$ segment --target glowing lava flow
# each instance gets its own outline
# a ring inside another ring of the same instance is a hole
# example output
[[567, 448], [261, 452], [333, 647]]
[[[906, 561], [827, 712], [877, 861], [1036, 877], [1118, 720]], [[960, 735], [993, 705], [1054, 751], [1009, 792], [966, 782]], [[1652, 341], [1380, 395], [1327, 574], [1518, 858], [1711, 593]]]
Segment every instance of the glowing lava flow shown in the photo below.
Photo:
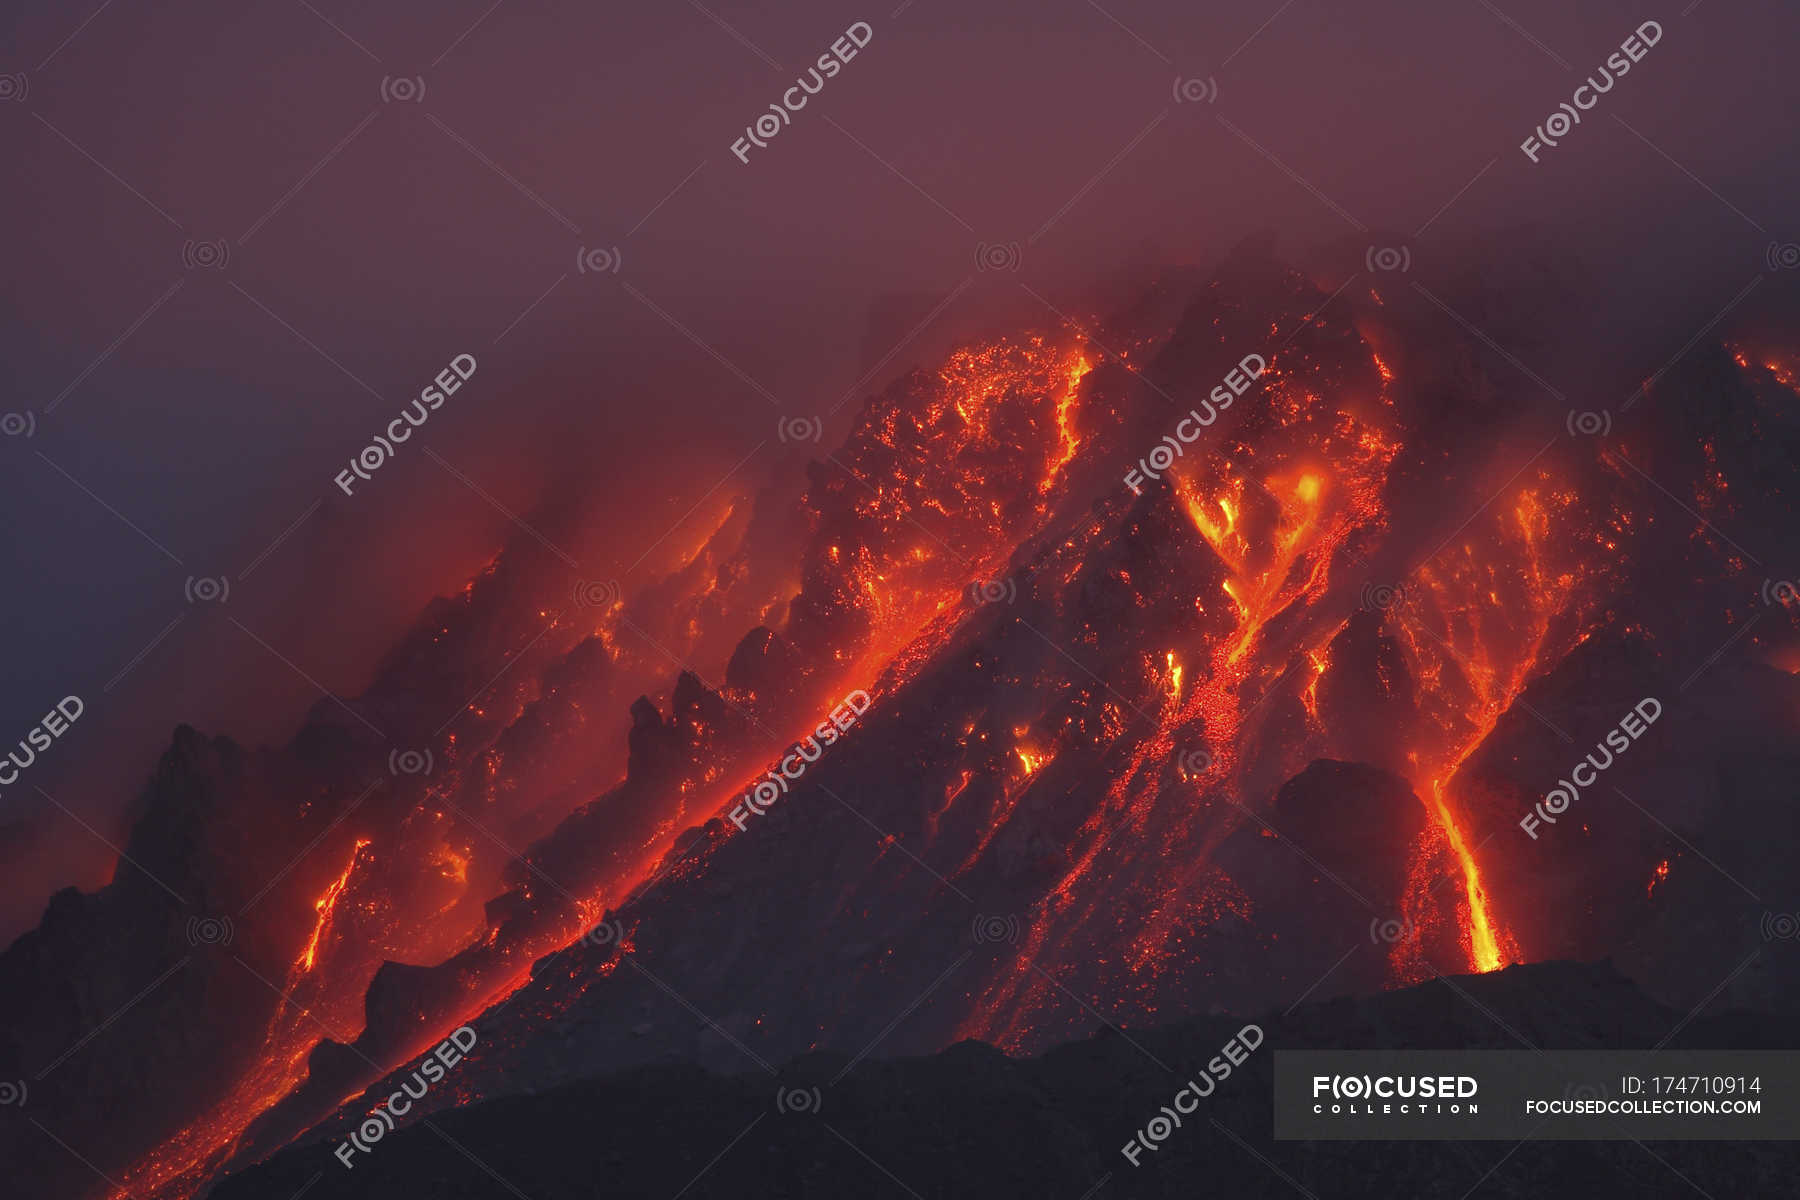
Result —
[[280, 1003], [272, 1014], [263, 1049], [244, 1074], [210, 1112], [187, 1126], [134, 1165], [124, 1178], [129, 1195], [148, 1197], [185, 1197], [193, 1194], [195, 1188], [236, 1150], [239, 1139], [255, 1118], [283, 1098], [305, 1077], [307, 1061], [321, 1034], [348, 1039], [350, 1035], [334, 1035], [318, 1014], [291, 999], [300, 979], [314, 968], [329, 925], [370, 840], [359, 838], [343, 870], [314, 902], [317, 918], [309, 942], [293, 964]]
[[314, 903], [318, 918], [309, 942], [297, 961], [296, 966], [300, 973], [310, 972], [314, 966], [320, 941], [331, 920], [337, 904], [356, 866], [362, 850], [370, 844], [368, 839], [358, 839], [343, 871]]
[[1297, 560], [1312, 547], [1320, 526], [1323, 484], [1317, 473], [1303, 473], [1289, 486], [1271, 480], [1270, 492], [1282, 503], [1281, 515], [1271, 539], [1266, 563], [1253, 564], [1251, 540], [1239, 528], [1242, 486], [1240, 481], [1233, 496], [1221, 496], [1214, 501], [1223, 519], [1212, 519], [1208, 505], [1183, 488], [1183, 499], [1195, 526], [1231, 572], [1223, 587], [1239, 613], [1238, 625], [1220, 667], [1236, 667], [1249, 651], [1270, 619], [1303, 596], [1315, 595], [1324, 582], [1330, 554], [1314, 554], [1311, 568], [1297, 592], [1289, 580]]
[[[1315, 682], [1329, 637], [1314, 611], [1327, 596], [1333, 565], [1362, 536], [1386, 524], [1382, 494], [1399, 445], [1386, 424], [1385, 376], [1370, 370], [1371, 403], [1352, 408], [1326, 400], [1307, 364], [1270, 366], [1265, 407], [1277, 423], [1260, 450], [1224, 443], [1206, 463], [1197, 456], [1172, 475], [1175, 499], [1222, 569], [1218, 594], [1191, 597], [1201, 623], [1192, 649], [1166, 650], [1147, 662], [1155, 707], [1138, 713], [1157, 728], [1127, 748], [1105, 795], [1070, 839], [1069, 861], [1028, 928], [1018, 963], [1101, 962], [1109, 995], [1134, 997], [1146, 1013], [1155, 1012], [1157, 979], [1181, 958], [1181, 945], [1227, 912], [1247, 920], [1250, 909], [1232, 885], [1220, 883], [1203, 847], [1230, 832], [1239, 798], [1278, 770], [1268, 755], [1300, 754], [1302, 748], [1262, 746], [1263, 696], [1282, 695], [1290, 664], [1315, 654]], [[1007, 968], [991, 982], [957, 1034], [1009, 1045], [1029, 1032], [1036, 1017], [1061, 1003], [1043, 966]], [[1147, 906], [1129, 929], [1120, 925], [1118, 896], [1145, 896]]]
[[825, 639], [837, 664], [866, 680], [908, 647], [923, 622], [944, 613], [970, 579], [993, 579], [1016, 546], [1041, 530], [1052, 514], [1054, 493], [1083, 446], [1076, 423], [1080, 385], [1092, 366], [1082, 347], [1033, 336], [972, 344], [955, 350], [934, 374], [917, 376], [871, 400], [833, 464], [840, 469], [815, 481], [802, 502], [821, 523], [802, 572], [803, 585], [785, 633], [795, 639]]
[[[1120, 883], [1114, 872], [1132, 873], [1132, 865], [1100, 861], [1103, 850], [1123, 844], [1109, 835], [1126, 826], [1161, 839], [1171, 862], [1181, 861], [1176, 842], [1206, 810], [1181, 792], [1160, 787], [1163, 764], [1175, 763], [1189, 787], [1232, 786], [1246, 715], [1246, 686], [1275, 664], [1254, 653], [1272, 621], [1320, 599], [1326, 590], [1331, 560], [1352, 530], [1378, 514], [1369, 504], [1393, 454], [1392, 444], [1379, 442], [1379, 452], [1361, 457], [1330, 487], [1320, 472], [1305, 470], [1270, 477], [1262, 488], [1273, 503], [1246, 506], [1242, 481], [1209, 501], [1178, 480], [1178, 497], [1196, 529], [1227, 569], [1222, 587], [1237, 617], [1231, 631], [1211, 644], [1204, 674], [1197, 670], [1182, 702], [1183, 681], [1173, 651], [1165, 657], [1166, 708], [1155, 733], [1136, 745], [1109, 790], [1107, 803], [1096, 808], [1076, 836], [1086, 845], [1049, 898], [1047, 919], [1033, 923], [1021, 962], [1029, 963], [1066, 943], [1072, 929], [1104, 918]], [[1128, 986], [1148, 997], [1177, 924], [1197, 912], [1218, 912], [1231, 907], [1231, 900], [1210, 894], [1196, 902], [1188, 885], [1206, 866], [1178, 867], [1171, 891], [1185, 897], [1181, 904], [1155, 906], [1132, 936], [1119, 961], [1128, 969]], [[1003, 1040], [1017, 1034], [1021, 1014], [1035, 1006], [1044, 984], [1020, 969], [991, 989], [961, 1034]], [[1159, 805], [1181, 808], [1158, 816]], [[1195, 744], [1207, 748], [1195, 759]]]
[[1080, 448], [1080, 441], [1073, 428], [1074, 409], [1081, 380], [1092, 370], [1092, 363], [1085, 355], [1077, 352], [1068, 367], [1066, 388], [1056, 407], [1056, 421], [1061, 447], [1059, 457], [1052, 461], [1040, 490], [1048, 491], [1064, 467], [1073, 460]]
[[[1573, 630], [1580, 616], [1565, 607], [1588, 571], [1585, 555], [1558, 555], [1569, 567], [1552, 565], [1552, 511], [1568, 509], [1574, 497], [1545, 488], [1526, 488], [1498, 524], [1478, 555], [1469, 541], [1446, 553], [1444, 563], [1419, 567], [1405, 607], [1387, 624], [1404, 646], [1426, 713], [1443, 733], [1438, 751], [1411, 756], [1431, 783], [1428, 804], [1442, 846], [1422, 845], [1414, 860], [1406, 903], [1407, 926], [1414, 934], [1394, 946], [1395, 975], [1410, 982], [1436, 972], [1424, 956], [1420, 933], [1436, 925], [1430, 897], [1442, 862], [1437, 851], [1447, 849], [1463, 879], [1464, 899], [1457, 916], [1470, 969], [1492, 971], [1522, 957], [1519, 946], [1497, 918], [1474, 854], [1451, 802], [1451, 787], [1461, 768], [1514, 706], [1532, 677], [1581, 639]], [[1552, 634], [1559, 618], [1571, 618], [1569, 631], [1562, 639]]]
[[1301, 694], [1301, 698], [1309, 717], [1315, 722], [1319, 720], [1318, 705], [1318, 688], [1321, 680], [1330, 665], [1328, 654], [1329, 637], [1324, 648], [1305, 651], [1312, 674]]
[[1498, 970], [1504, 963], [1500, 938], [1490, 913], [1490, 907], [1475, 858], [1449, 809], [1440, 781], [1432, 780], [1433, 801], [1436, 816], [1463, 873], [1468, 911], [1468, 930], [1469, 950], [1473, 968], [1482, 973]]
[[[275, 1047], [284, 1015], [288, 1015], [291, 998], [302, 977], [313, 970], [322, 940], [365, 848], [371, 844], [368, 838], [358, 838], [344, 869], [313, 903], [317, 916], [309, 941], [290, 969], [282, 995], [282, 1003], [272, 1014], [265, 1040], [266, 1046]], [[291, 1005], [293, 1011], [290, 1029], [308, 1014], [300, 1005]]]

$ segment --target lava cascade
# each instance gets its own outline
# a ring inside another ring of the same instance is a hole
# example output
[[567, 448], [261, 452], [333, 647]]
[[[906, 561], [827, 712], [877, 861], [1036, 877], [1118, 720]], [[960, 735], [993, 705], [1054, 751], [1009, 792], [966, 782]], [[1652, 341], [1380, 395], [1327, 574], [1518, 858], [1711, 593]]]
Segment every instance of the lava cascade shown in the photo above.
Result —
[[[820, 699], [872, 678], [878, 696], [895, 696], [945, 656], [967, 652], [969, 629], [1019, 623], [1013, 589], [1053, 619], [1076, 610], [1075, 596], [1111, 590], [1142, 614], [1181, 614], [1152, 628], [1126, 671], [1091, 672], [1074, 655], [1119, 640], [1119, 632], [1076, 623], [1061, 659], [1047, 653], [1039, 710], [967, 721], [928, 828], [973, 821], [977, 832], [946, 866], [957, 880], [984, 870], [1008, 828], [1073, 795], [1072, 772], [1104, 771], [1104, 783], [1069, 840], [1061, 868], [1024, 924], [1022, 953], [983, 982], [960, 1032], [1015, 1046], [1045, 1037], [1041, 1024], [1076, 974], [1094, 999], [1126, 997], [1131, 1014], [1155, 1014], [1171, 973], [1200, 954], [1207, 927], [1226, 918], [1253, 919], [1256, 905], [1210, 862], [1211, 850], [1258, 815], [1271, 790], [1314, 757], [1356, 755], [1323, 714], [1331, 683], [1353, 667], [1337, 647], [1359, 605], [1400, 648], [1413, 693], [1403, 768], [1431, 819], [1415, 850], [1392, 971], [1400, 981], [1455, 969], [1492, 970], [1530, 951], [1482, 869], [1467, 766], [1537, 677], [1581, 642], [1605, 577], [1587, 553], [1596, 534], [1575, 534], [1574, 497], [1547, 467], [1504, 491], [1380, 599], [1357, 586], [1390, 532], [1391, 474], [1410, 434], [1394, 408], [1395, 371], [1340, 326], [1324, 346], [1309, 337], [1275, 351], [1240, 429], [1225, 430], [1135, 503], [1099, 503], [1020, 567], [1022, 550], [1073, 510], [1066, 491], [1091, 462], [1125, 457], [1095, 394], [1096, 375], [1118, 371], [1085, 341], [1037, 334], [962, 348], [934, 372], [917, 372], [868, 402], [845, 446], [810, 465], [804, 508], [813, 523], [785, 623], [762, 632], [793, 669], [705, 692], [738, 718], [696, 716], [642, 830], [607, 872], [578, 887], [569, 917], [584, 926], [647, 885], [705, 874], [705, 852], [663, 862], [681, 825], [715, 814], [783, 743], [775, 731], [805, 728]], [[338, 956], [366, 960], [375, 946], [346, 947], [345, 906], [380, 912], [378, 872], [358, 870], [361, 840], [323, 895], [288, 989], [297, 995]], [[466, 1015], [528, 988], [531, 960], [569, 940], [567, 919], [509, 943], [502, 924], [471, 931], [472, 947], [495, 951], [460, 1008]], [[1169, 517], [1183, 538], [1169, 547], [1199, 582], [1189, 591], [1163, 595], [1155, 566], [1101, 567], [1114, 543]], [[231, 1102], [254, 1115], [293, 1085], [311, 1041], [300, 1033], [246, 1073]], [[421, 808], [434, 877], [479, 900], [466, 840], [434, 827], [460, 815], [454, 804]], [[442, 791], [490, 798], [518, 759], [476, 749], [495, 737], [467, 730]], [[244, 1129], [224, 1138], [191, 1131], [152, 1157], [131, 1180], [191, 1179]], [[532, 704], [533, 684], [478, 710], [483, 730], [506, 729]], [[510, 878], [523, 904], [554, 902], [536, 850]], [[594, 637], [615, 657], [630, 611], [622, 602], [607, 610]], [[406, 956], [407, 934], [389, 923], [380, 952]], [[547, 998], [521, 1000], [522, 1020], [554, 1018]], [[1432, 948], [1448, 925], [1462, 961], [1444, 961]], [[576, 995], [604, 979], [568, 977]]]

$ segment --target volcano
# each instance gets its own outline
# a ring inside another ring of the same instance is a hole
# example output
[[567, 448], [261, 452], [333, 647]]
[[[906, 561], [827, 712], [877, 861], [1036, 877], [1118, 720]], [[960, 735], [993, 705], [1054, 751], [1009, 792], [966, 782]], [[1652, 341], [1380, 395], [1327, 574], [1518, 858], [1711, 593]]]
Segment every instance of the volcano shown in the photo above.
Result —
[[[1058, 1070], [1055, 1046], [1232, 1014], [1284, 1013], [1337, 996], [1460, 998], [1476, 974], [1514, 978], [1467, 1019], [1597, 987], [1590, 972], [1508, 967], [1611, 959], [1606, 986], [1677, 1013], [1720, 1005], [1778, 1014], [1800, 993], [1778, 945], [1793, 911], [1800, 601], [1778, 566], [1800, 558], [1800, 386], [1791, 347], [1714, 336], [1679, 353], [1626, 405], [1554, 409], [1533, 377], [1478, 354], [1426, 293], [1297, 269], [1251, 241], [1206, 274], [1171, 272], [1122, 306], [966, 344], [865, 398], [846, 439], [808, 462], [803, 484], [697, 502], [707, 527], [665, 577], [635, 590], [593, 578], [547, 550], [576, 518], [548, 511], [458, 592], [430, 604], [356, 698], [322, 700], [291, 744], [253, 749], [180, 727], [149, 782], [111, 885], [59, 893], [0, 968], [0, 1081], [17, 1080], [37, 1119], [133, 1197], [184, 1200], [289, 1148], [340, 1145], [457, 1030], [469, 1044], [402, 1122], [515, 1120], [526, 1100], [627, 1077], [666, 1101], [692, 1076], [709, 1113], [737, 1111], [731, 1076], [828, 1059], [822, 1089], [894, 1071], [985, 1080]], [[31, 1196], [103, 1195], [85, 1166], [16, 1121], [0, 1124], [0, 1149]], [[1072, 1074], [1046, 1086], [1069, 1121]]]

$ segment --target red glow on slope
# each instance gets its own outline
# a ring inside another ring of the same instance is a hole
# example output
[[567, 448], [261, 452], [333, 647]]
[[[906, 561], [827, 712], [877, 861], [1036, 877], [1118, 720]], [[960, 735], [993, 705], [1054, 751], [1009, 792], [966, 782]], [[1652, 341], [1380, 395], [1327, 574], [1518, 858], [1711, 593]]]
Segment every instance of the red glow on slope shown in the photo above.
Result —
[[[1467, 909], [1464, 929], [1472, 967], [1479, 972], [1495, 971], [1505, 964], [1505, 955], [1518, 953], [1511, 937], [1497, 929], [1486, 892], [1481, 880], [1478, 864], [1445, 799], [1440, 781], [1432, 780], [1434, 813], [1460, 866], [1464, 878]], [[1503, 952], [1503, 941], [1509, 949]]]
[[1049, 490], [1062, 470], [1074, 459], [1080, 448], [1080, 440], [1074, 429], [1074, 412], [1079, 386], [1082, 380], [1092, 370], [1092, 364], [1085, 355], [1077, 353], [1067, 370], [1067, 386], [1056, 407], [1056, 422], [1060, 443], [1060, 454], [1051, 463], [1041, 490]]
[[[1191, 676], [1179, 675], [1175, 651], [1167, 652], [1156, 682], [1162, 692], [1155, 731], [1131, 746], [1107, 793], [1073, 837], [1069, 864], [1028, 927], [1018, 964], [990, 986], [958, 1033], [1007, 1044], [1028, 1030], [1029, 1014], [1050, 999], [1050, 980], [1028, 964], [1120, 946], [1118, 986], [1134, 991], [1148, 1008], [1156, 980], [1176, 952], [1178, 929], [1232, 912], [1249, 915], [1242, 896], [1208, 878], [1204, 862], [1182, 867], [1192, 842], [1220, 819], [1213, 798], [1233, 804], [1247, 722], [1265, 715], [1259, 699], [1284, 676], [1290, 656], [1306, 654], [1289, 635], [1328, 591], [1332, 562], [1354, 533], [1383, 524], [1382, 487], [1399, 445], [1386, 430], [1329, 404], [1272, 365], [1265, 379], [1266, 403], [1299, 453], [1285, 462], [1276, 453], [1254, 474], [1225, 461], [1222, 480], [1208, 484], [1200, 474], [1175, 473], [1176, 500], [1225, 572], [1219, 597], [1196, 596], [1198, 612], [1231, 614], [1230, 627], [1203, 646]], [[1154, 886], [1137, 927], [1118, 929], [1118, 895]], [[1173, 864], [1153, 885], [1141, 875], [1144, 862]], [[1311, 426], [1313, 441], [1287, 434]], [[1171, 775], [1184, 786], [1164, 787]]]
[[[1062, 873], [1032, 921], [1018, 969], [984, 993], [965, 1033], [1005, 1042], [1042, 1006], [1053, 979], [1030, 966], [1108, 952], [1143, 999], [1180, 949], [1184, 928], [1229, 911], [1248, 918], [1248, 902], [1206, 878], [1200, 855], [1268, 796], [1244, 780], [1298, 763], [1322, 740], [1320, 686], [1331, 667], [1331, 637], [1346, 624], [1333, 577], [1387, 527], [1382, 493], [1400, 445], [1383, 412], [1391, 370], [1373, 354], [1373, 417], [1358, 416], [1271, 370], [1266, 381], [1271, 446], [1216, 448], [1210, 461], [1195, 451], [1173, 477], [1178, 501], [1198, 536], [1182, 535], [1208, 582], [1179, 596], [1203, 620], [1136, 657], [1143, 685], [1092, 723], [1102, 744], [1117, 744], [1107, 793], [1069, 839]], [[958, 350], [903, 403], [872, 405], [839, 477], [820, 471], [851, 503], [817, 506], [839, 519], [811, 548], [807, 584], [831, 661], [817, 682], [822, 690], [850, 680], [887, 695], [937, 659], [968, 614], [965, 587], [1008, 568], [1016, 548], [1045, 529], [1073, 464], [1092, 449], [1082, 434], [1080, 388], [1093, 366], [1081, 348], [1011, 338]], [[1551, 501], [1528, 491], [1513, 507], [1500, 551], [1479, 557], [1466, 545], [1419, 571], [1428, 630], [1392, 617], [1429, 708], [1413, 757], [1432, 824], [1414, 863], [1407, 915], [1433, 920], [1430, 895], [1450, 862], [1462, 884], [1454, 912], [1472, 968], [1492, 971], [1519, 953], [1483, 881], [1466, 813], [1459, 817], [1459, 772], [1559, 645], [1549, 631], [1572, 577], [1550, 567], [1544, 545]], [[1069, 770], [1047, 770], [1070, 745], [1062, 726], [1039, 724], [1033, 740], [976, 747], [944, 785], [941, 814], [976, 797], [988, 807], [958, 877], [981, 861], [1031, 788], [1052, 789]], [[580, 905], [589, 921], [651, 877], [683, 823], [723, 810], [741, 793], [714, 770], [685, 784], [650, 836], [628, 848], [626, 865]], [[225, 1136], [183, 1166], [199, 1166], [301, 1078], [313, 1040], [291, 1035], [272, 1047], [231, 1100], [238, 1110], [183, 1138]], [[330, 975], [334, 925], [366, 841], [359, 841], [342, 873], [313, 903], [318, 918], [293, 970], [316, 979]], [[510, 946], [526, 966], [484, 977], [461, 1005], [466, 1020], [530, 982], [529, 961], [555, 946]], [[1308, 742], [1271, 748], [1254, 740], [1283, 703]], [[1091, 549], [1077, 533], [1065, 544], [1063, 583], [1073, 580]], [[433, 862], [456, 884], [469, 880], [469, 858], [448, 850]], [[1135, 566], [1112, 573], [1128, 587], [1155, 573]], [[499, 756], [487, 755], [478, 769], [498, 778]], [[673, 867], [672, 878], [700, 869], [694, 858]]]
[[339, 899], [347, 885], [362, 850], [370, 844], [368, 839], [358, 839], [353, 848], [351, 856], [342, 873], [334, 880], [313, 904], [318, 916], [311, 938], [295, 965], [300, 972], [310, 971], [314, 967], [320, 940], [329, 925]]
[[1422, 956], [1420, 931], [1434, 927], [1433, 880], [1446, 853], [1464, 883], [1456, 917], [1469, 969], [1485, 973], [1523, 957], [1515, 936], [1499, 921], [1455, 802], [1457, 774], [1517, 702], [1530, 680], [1581, 640], [1571, 619], [1571, 594], [1591, 573], [1587, 557], [1556, 541], [1554, 521], [1573, 505], [1575, 496], [1550, 487], [1540, 471], [1540, 485], [1522, 490], [1509, 508], [1494, 512], [1486, 536], [1457, 543], [1417, 570], [1404, 604], [1387, 623], [1403, 644], [1432, 729], [1412, 755], [1421, 776], [1430, 781], [1427, 807], [1442, 836], [1436, 852], [1424, 845], [1414, 859], [1405, 922], [1414, 935], [1395, 944], [1393, 955], [1396, 976], [1410, 982], [1436, 971]]

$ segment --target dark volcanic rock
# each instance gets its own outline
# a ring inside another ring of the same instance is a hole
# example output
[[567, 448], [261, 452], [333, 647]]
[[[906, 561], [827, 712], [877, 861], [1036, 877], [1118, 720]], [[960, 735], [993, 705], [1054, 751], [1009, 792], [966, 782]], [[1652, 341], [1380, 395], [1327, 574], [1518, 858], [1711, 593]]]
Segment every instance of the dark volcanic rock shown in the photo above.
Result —
[[688, 1065], [655, 1066], [436, 1115], [432, 1128], [407, 1128], [341, 1166], [331, 1141], [291, 1150], [220, 1185], [211, 1200], [264, 1200], [305, 1190], [310, 1200], [358, 1200], [420, 1195], [440, 1200], [588, 1200], [592, 1196], [713, 1198], [912, 1197], [916, 1200], [1098, 1196], [1375, 1199], [1470, 1195], [1495, 1198], [1790, 1196], [1794, 1151], [1780, 1143], [1486, 1142], [1274, 1142], [1269, 1135], [1274, 1050], [1366, 1047], [1520, 1049], [1519, 1037], [1543, 1048], [1647, 1047], [1676, 1032], [1670, 1047], [1794, 1048], [1789, 1022], [1739, 1013], [1693, 1021], [1650, 1000], [1606, 964], [1547, 963], [1426, 985], [1369, 998], [1339, 1000], [1260, 1018], [1267, 1042], [1179, 1129], [1133, 1168], [1119, 1149], [1245, 1022], [1230, 1016], [1192, 1020], [1166, 1028], [1108, 1032], [1032, 1059], [1014, 1059], [980, 1043], [963, 1042], [929, 1058], [858, 1062], [836, 1055], [812, 1054], [770, 1072], [723, 1076]]
[[1319, 760], [1281, 788], [1267, 814], [1244, 823], [1218, 850], [1216, 860], [1259, 910], [1274, 910], [1279, 916], [1259, 923], [1260, 944], [1235, 957], [1249, 997], [1283, 993], [1298, 997], [1322, 982], [1320, 973], [1336, 959], [1341, 964], [1330, 973], [1323, 995], [1379, 990], [1388, 976], [1386, 948], [1397, 938], [1412, 846], [1427, 823], [1426, 809], [1404, 780], [1364, 764]]

